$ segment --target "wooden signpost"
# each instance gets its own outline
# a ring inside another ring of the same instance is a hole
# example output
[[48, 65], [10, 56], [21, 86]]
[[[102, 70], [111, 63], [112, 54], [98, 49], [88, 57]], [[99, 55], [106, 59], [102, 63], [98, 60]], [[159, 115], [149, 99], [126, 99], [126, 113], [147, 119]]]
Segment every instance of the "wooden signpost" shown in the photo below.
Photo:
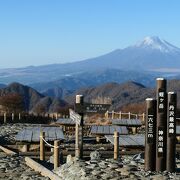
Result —
[[76, 110], [77, 112], [86, 113], [105, 113], [109, 108], [111, 104], [95, 104], [85, 103], [82, 105], [80, 104], [76, 104]]
[[167, 99], [166, 84], [167, 84], [165, 79], [161, 78], [157, 78], [157, 87], [156, 91], [157, 105], [157, 114], [156, 133], [156, 171], [162, 171], [166, 170], [166, 149], [167, 125]]
[[69, 111], [70, 119], [71, 119], [76, 123], [79, 125], [80, 125], [81, 120], [81, 116], [71, 109], [69, 109]]
[[70, 119], [73, 119], [71, 120], [75, 121], [76, 125], [74, 126], [76, 126], [75, 131], [75, 157], [78, 158], [80, 157], [79, 141], [79, 126], [81, 122], [81, 116], [71, 109], [69, 109]]
[[145, 125], [146, 129], [145, 138], [145, 170], [149, 171], [153, 171], [155, 170], [156, 158], [156, 100], [151, 98], [147, 98], [146, 101], [146, 121]]
[[175, 172], [176, 161], [175, 153], [176, 155], [176, 114], [177, 98], [177, 94], [173, 92], [169, 92], [168, 95], [168, 108], [167, 125], [167, 152], [166, 150], [167, 155], [166, 166], [166, 170], [169, 172]]
[[84, 120], [83, 118], [85, 113], [104, 113], [109, 109], [110, 105], [111, 104], [96, 104], [84, 103], [84, 99], [83, 95], [76, 95], [75, 111], [74, 111], [71, 109], [69, 110], [70, 118], [71, 119], [76, 122], [75, 135], [75, 156], [78, 158], [83, 159], [83, 140], [84, 128], [83, 130], [84, 124]]
[[[176, 93], [172, 92], [169, 92], [167, 98], [166, 85], [166, 80], [162, 78], [158, 78], [157, 80], [156, 99], [157, 100], [155, 100], [148, 98], [146, 101], [146, 133], [145, 137], [146, 141], [145, 146], [145, 170], [155, 171], [163, 171], [167, 170], [169, 172], [175, 172], [175, 168], [176, 164], [175, 160], [176, 148], [176, 115], [177, 97]], [[153, 150], [155, 149], [156, 151]]]

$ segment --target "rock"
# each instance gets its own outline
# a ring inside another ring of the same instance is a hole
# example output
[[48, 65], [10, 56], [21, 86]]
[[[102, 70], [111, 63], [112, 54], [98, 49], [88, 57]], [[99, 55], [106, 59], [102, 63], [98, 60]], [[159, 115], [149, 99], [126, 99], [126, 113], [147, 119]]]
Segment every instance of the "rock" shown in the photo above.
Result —
[[90, 161], [95, 160], [99, 161], [101, 157], [100, 153], [98, 151], [94, 151], [90, 153], [90, 158], [92, 160]]
[[90, 163], [93, 164], [97, 164], [99, 162], [96, 160], [90, 160]]
[[167, 180], [169, 178], [167, 177], [166, 177], [160, 174], [158, 174], [151, 177], [153, 178], [151, 179], [156, 180]]
[[107, 165], [112, 169], [115, 169], [119, 167], [117, 164], [113, 164], [111, 163]]
[[98, 164], [100, 168], [104, 169], [107, 168], [107, 163], [105, 162], [101, 162]]
[[66, 162], [67, 163], [72, 163], [74, 161], [74, 157], [70, 156], [72, 155], [67, 155]]
[[93, 160], [100, 160], [101, 155], [100, 154], [98, 151], [94, 151], [90, 153], [90, 159]]
[[121, 171], [121, 175], [124, 176], [129, 176], [129, 171], [125, 169], [122, 169]]
[[97, 175], [96, 176], [101, 174], [102, 172], [98, 170], [94, 170], [91, 172], [93, 175]]
[[96, 165], [98, 164], [90, 164], [92, 165], [87, 165], [86, 168], [89, 169], [93, 169], [98, 166]]
[[144, 163], [144, 153], [140, 153], [135, 155], [132, 157], [132, 160], [137, 162]]

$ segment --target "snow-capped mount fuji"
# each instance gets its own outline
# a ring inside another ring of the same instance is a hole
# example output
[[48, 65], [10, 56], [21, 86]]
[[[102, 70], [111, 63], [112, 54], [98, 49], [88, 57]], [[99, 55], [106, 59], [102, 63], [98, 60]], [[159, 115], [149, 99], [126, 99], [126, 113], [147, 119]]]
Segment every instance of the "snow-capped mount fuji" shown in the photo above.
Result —
[[[66, 83], [67, 77], [71, 78], [81, 77], [84, 72], [89, 74], [97, 72], [98, 76], [101, 76], [100, 71], [108, 69], [115, 69], [129, 73], [131, 71], [135, 72], [138, 71], [146, 71], [175, 72], [180, 74], [180, 48], [176, 47], [168, 42], [159, 38], [159, 37], [154, 36], [152, 37], [146, 37], [141, 41], [133, 45], [127, 47], [123, 49], [118, 49], [111, 52], [98, 57], [88, 59], [71, 63], [61, 64], [55, 64], [40, 66], [35, 67], [35, 66], [25, 68], [9, 69], [0, 69], [0, 83], [9, 83], [13, 81], [17, 81], [21, 83], [32, 84], [30, 83], [48, 82], [52, 82], [60, 79], [64, 79]], [[91, 76], [88, 77], [91, 79]]]
[[164, 53], [178, 53], [180, 52], [180, 48], [177, 47], [164, 40], [161, 40], [159, 37], [155, 36], [149, 37], [151, 36], [148, 36], [144, 38], [143, 41], [140, 42], [134, 45], [136, 46], [133, 47], [141, 48], [145, 48], [149, 49], [158, 50]]

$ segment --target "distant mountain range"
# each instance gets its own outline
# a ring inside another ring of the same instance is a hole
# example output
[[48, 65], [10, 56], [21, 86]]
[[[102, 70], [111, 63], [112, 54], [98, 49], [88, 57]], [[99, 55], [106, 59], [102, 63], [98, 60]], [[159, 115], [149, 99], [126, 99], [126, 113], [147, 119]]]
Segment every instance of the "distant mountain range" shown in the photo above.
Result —
[[[75, 100], [75, 96], [76, 94], [80, 94], [84, 95], [84, 98], [86, 102], [91, 102], [96, 99], [103, 98], [109, 98], [111, 99], [113, 103], [112, 104], [111, 109], [116, 110], [114, 109], [119, 110], [124, 106], [136, 103], [144, 103], [146, 98], [156, 98], [155, 93], [155, 88], [149, 88], [144, 86], [144, 85], [134, 82], [130, 81], [131, 82], [126, 82], [121, 84], [115, 83], [108, 83], [91, 88], [83, 88], [76, 91], [76, 92], [69, 96], [65, 97], [65, 102], [66, 100], [69, 104], [73, 104]], [[169, 80], [167, 84], [167, 91], [173, 91], [177, 93], [177, 97], [179, 100], [180, 96], [180, 80]], [[180, 101], [178, 101], [177, 103], [179, 110], [180, 108]]]
[[76, 62], [63, 64], [55, 64], [40, 66], [31, 66], [23, 68], [5, 69], [0, 69], [0, 83], [5, 84], [13, 82], [17, 82], [32, 86], [35, 89], [39, 91], [45, 95], [58, 97], [62, 98], [72, 93], [80, 88], [85, 87], [93, 87], [104, 83], [113, 82], [120, 83], [128, 81], [135, 81], [151, 87], [154, 85], [154, 79], [159, 76], [163, 77], [174, 78], [180, 78], [180, 49], [169, 43], [168, 42], [157, 37], [146, 37], [141, 41], [124, 49], [118, 49], [113, 51], [109, 53], [98, 57]]
[[31, 84], [29, 85], [45, 95], [58, 97], [63, 98], [68, 95], [71, 94], [77, 90], [81, 88], [95, 87], [95, 86], [110, 82], [123, 83], [123, 82], [132, 81], [139, 82], [145, 85], [146, 86], [153, 86], [154, 84], [155, 78], [155, 74], [152, 73], [131, 71], [127, 71], [115, 69], [105, 69], [107, 70], [95, 71], [91, 71], [86, 73], [82, 73], [82, 74], [64, 78], [54, 81], [50, 82], [38, 83]]
[[[25, 110], [33, 112], [37, 111], [38, 108], [43, 107], [44, 111], [49, 112], [56, 112], [62, 108], [66, 107], [69, 105], [73, 105], [75, 101], [75, 94], [83, 94], [85, 101], [90, 103], [95, 101], [97, 102], [102, 99], [112, 99], [112, 104], [111, 109], [115, 110], [119, 110], [123, 107], [130, 104], [139, 103], [144, 103], [146, 98], [152, 97], [155, 98], [155, 88], [150, 88], [136, 82], [130, 81], [121, 84], [115, 83], [107, 83], [99, 85], [93, 87], [83, 88], [79, 89], [73, 93], [69, 93], [68, 95], [64, 95], [64, 98], [62, 99], [56, 97], [52, 97], [46, 96], [42, 94], [30, 87], [17, 83], [13, 83], [4, 88], [0, 88], [0, 96], [7, 95], [7, 94], [16, 93], [22, 96], [25, 106]], [[167, 86], [169, 91], [173, 91], [177, 92], [178, 98], [179, 100], [180, 96], [180, 80], [169, 80]], [[178, 107], [180, 110], [180, 103], [178, 100]]]
[[86, 102], [91, 102], [97, 98], [109, 98], [112, 100], [112, 104], [111, 109], [116, 110], [114, 109], [119, 109], [123, 106], [133, 103], [135, 103], [144, 102], [147, 97], [154, 97], [154, 89], [150, 88], [147, 88], [141, 84], [134, 82], [128, 82], [120, 84], [116, 83], [109, 83], [98, 86], [91, 88], [84, 88], [77, 91], [73, 94], [71, 96], [65, 97], [65, 99], [69, 104], [74, 103], [76, 94], [83, 94]]

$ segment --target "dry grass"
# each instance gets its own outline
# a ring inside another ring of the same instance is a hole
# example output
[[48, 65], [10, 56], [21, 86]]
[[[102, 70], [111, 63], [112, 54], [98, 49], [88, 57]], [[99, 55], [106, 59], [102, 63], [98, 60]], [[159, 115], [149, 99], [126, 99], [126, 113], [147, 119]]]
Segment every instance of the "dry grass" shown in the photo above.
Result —
[[107, 125], [111, 124], [110, 120], [109, 119], [105, 119], [104, 116], [105, 115], [101, 115], [95, 114], [97, 115], [94, 115], [90, 117], [86, 118], [86, 122], [87, 124], [102, 125]]

